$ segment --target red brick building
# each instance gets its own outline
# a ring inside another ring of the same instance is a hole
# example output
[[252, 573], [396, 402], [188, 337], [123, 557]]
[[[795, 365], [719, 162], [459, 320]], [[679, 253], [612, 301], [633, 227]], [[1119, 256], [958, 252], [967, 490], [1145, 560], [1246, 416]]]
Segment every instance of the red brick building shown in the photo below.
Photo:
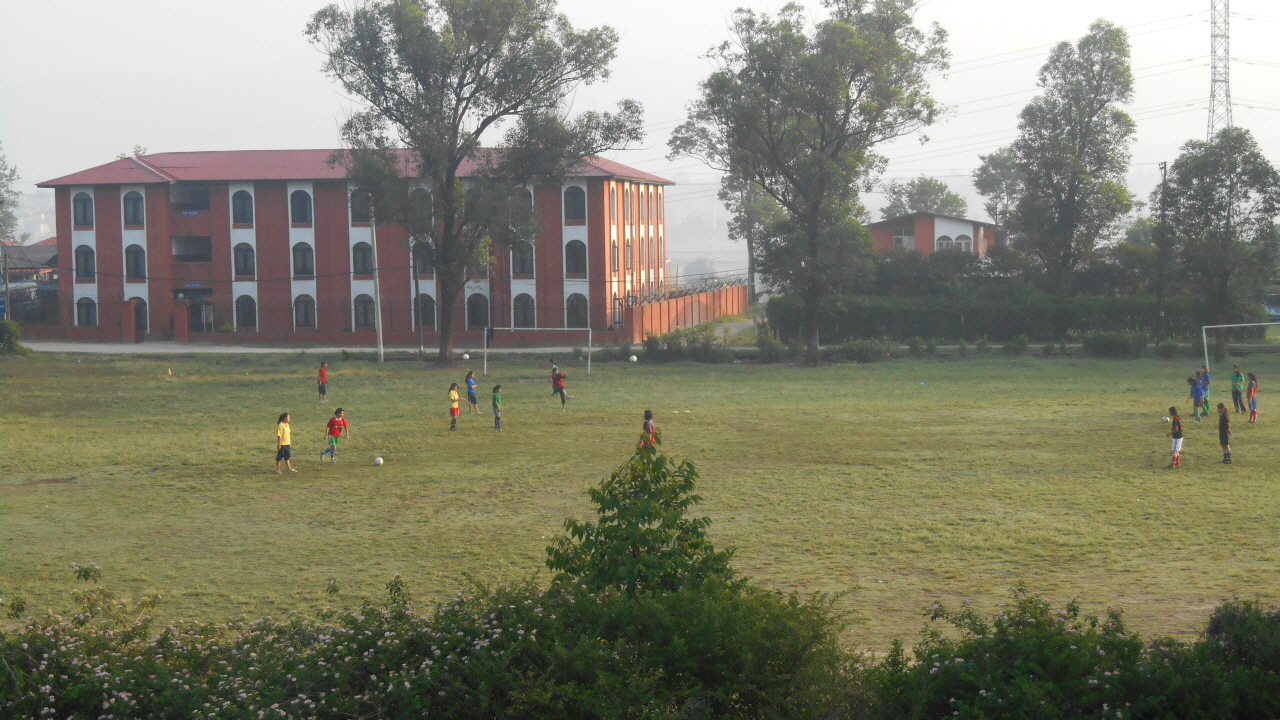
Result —
[[991, 224], [932, 213], [920, 212], [868, 224], [875, 250], [879, 252], [887, 252], [895, 249], [912, 250], [926, 254], [945, 249], [959, 250], [984, 256], [995, 243], [995, 226]]
[[[62, 336], [98, 339], [138, 336], [218, 339], [309, 344], [364, 344], [372, 341], [374, 318], [374, 234], [366, 212], [354, 206], [342, 168], [328, 165], [329, 150], [161, 153], [123, 159], [38, 184], [55, 190]], [[623, 335], [629, 305], [639, 305], [663, 290], [666, 259], [664, 197], [667, 180], [605, 159], [590, 159], [581, 173], [560, 184], [529, 188], [541, 228], [532, 250], [504, 251], [494, 258], [490, 277], [468, 283], [454, 321], [462, 342], [476, 342], [484, 327], [584, 328]], [[415, 300], [409, 239], [399, 227], [379, 225], [376, 238], [384, 334], [390, 344], [416, 344], [419, 317], [431, 343], [438, 323], [438, 287], [429, 265], [421, 261]]]

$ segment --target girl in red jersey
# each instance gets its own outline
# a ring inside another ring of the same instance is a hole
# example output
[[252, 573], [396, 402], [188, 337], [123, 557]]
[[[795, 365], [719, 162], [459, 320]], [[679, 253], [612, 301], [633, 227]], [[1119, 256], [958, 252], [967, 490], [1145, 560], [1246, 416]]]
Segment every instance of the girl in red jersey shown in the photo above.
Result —
[[326, 453], [330, 454], [332, 463], [336, 463], [336, 448], [345, 431], [346, 439], [350, 438], [349, 427], [342, 408], [338, 408], [332, 418], [328, 421], [326, 430], [327, 446], [320, 452], [320, 460], [322, 461]]
[[562, 405], [562, 413], [565, 413], [565, 406], [569, 397], [566, 392], [565, 381], [568, 375], [560, 371], [557, 366], [553, 371], [551, 378], [553, 391], [553, 395], [559, 395]]
[[318, 386], [319, 402], [326, 403], [327, 387], [327, 362], [322, 361], [319, 368], [317, 384]]
[[656, 424], [654, 423], [652, 410], [644, 410], [644, 422], [642, 426], [643, 432], [640, 443], [641, 447], [648, 447], [655, 446], [656, 442]]

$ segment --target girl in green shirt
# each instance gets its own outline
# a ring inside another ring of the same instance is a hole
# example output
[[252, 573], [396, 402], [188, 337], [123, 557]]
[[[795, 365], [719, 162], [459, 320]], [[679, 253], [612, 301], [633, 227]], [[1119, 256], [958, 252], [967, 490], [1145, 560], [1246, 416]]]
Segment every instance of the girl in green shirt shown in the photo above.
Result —
[[501, 431], [501, 401], [502, 403], [501, 392], [502, 386], [499, 384], [493, 387], [492, 396], [492, 406], [494, 417], [494, 426], [496, 431]]

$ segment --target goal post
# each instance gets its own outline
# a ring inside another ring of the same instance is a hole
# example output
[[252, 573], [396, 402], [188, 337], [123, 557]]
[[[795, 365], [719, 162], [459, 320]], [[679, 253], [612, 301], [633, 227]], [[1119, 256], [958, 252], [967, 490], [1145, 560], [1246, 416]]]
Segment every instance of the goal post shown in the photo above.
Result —
[[1268, 322], [1266, 323], [1244, 323], [1240, 324], [1208, 325], [1202, 326], [1202, 345], [1204, 352], [1204, 364], [1206, 369], [1210, 369], [1207, 336], [1208, 329], [1224, 329], [1250, 327], [1257, 327], [1280, 326], [1280, 322]]
[[586, 351], [587, 363], [586, 375], [591, 375], [592, 346], [593, 334], [591, 328], [534, 328], [512, 327], [491, 327], [485, 329], [484, 335], [483, 364], [483, 376], [487, 376], [488, 351], [490, 338], [500, 331], [537, 332], [585, 333], [587, 337]]

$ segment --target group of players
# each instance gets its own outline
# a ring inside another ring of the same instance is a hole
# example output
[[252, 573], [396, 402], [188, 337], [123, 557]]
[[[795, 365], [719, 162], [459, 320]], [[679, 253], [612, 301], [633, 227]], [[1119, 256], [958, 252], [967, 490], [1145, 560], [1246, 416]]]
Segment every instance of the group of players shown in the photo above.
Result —
[[[1238, 364], [1233, 366], [1231, 377], [1232, 398], [1235, 413], [1249, 412], [1248, 423], [1257, 423], [1257, 411], [1258, 379], [1254, 373], [1243, 374]], [[1210, 395], [1211, 377], [1207, 366], [1201, 366], [1187, 381], [1190, 390], [1188, 398], [1192, 403], [1194, 421], [1200, 422], [1203, 416], [1208, 418], [1211, 406]], [[1232, 453], [1230, 439], [1233, 433], [1231, 426], [1230, 413], [1225, 403], [1217, 403], [1219, 440], [1223, 453], [1221, 464], [1232, 464]], [[1180, 467], [1184, 430], [1176, 406], [1170, 406], [1167, 421], [1172, 423], [1171, 432], [1167, 434], [1172, 440], [1172, 454], [1169, 468]]]
[[[278, 417], [276, 432], [276, 473], [282, 475], [285, 468], [290, 472], [297, 472], [291, 464], [291, 415], [286, 412]], [[328, 420], [326, 428], [326, 445], [319, 454], [321, 462], [328, 454], [331, 462], [336, 463], [336, 450], [341, 439], [350, 437], [350, 427], [345, 417], [343, 408], [337, 408], [333, 417]], [[562, 413], [566, 412], [567, 401], [573, 397], [567, 394], [565, 382], [568, 376], [559, 367], [553, 357], [549, 361], [551, 369], [550, 379], [552, 394], [560, 398]], [[450, 385], [448, 396], [451, 431], [456, 431], [460, 408], [459, 384], [455, 382]], [[477, 385], [473, 371], [468, 371], [464, 379], [470, 414], [482, 414], [478, 406]], [[502, 387], [499, 383], [492, 388], [492, 407], [495, 431], [502, 431]], [[327, 385], [328, 377], [327, 362], [321, 362], [317, 377], [317, 388], [320, 403], [327, 403]], [[646, 429], [652, 434], [652, 415], [646, 410]]]

